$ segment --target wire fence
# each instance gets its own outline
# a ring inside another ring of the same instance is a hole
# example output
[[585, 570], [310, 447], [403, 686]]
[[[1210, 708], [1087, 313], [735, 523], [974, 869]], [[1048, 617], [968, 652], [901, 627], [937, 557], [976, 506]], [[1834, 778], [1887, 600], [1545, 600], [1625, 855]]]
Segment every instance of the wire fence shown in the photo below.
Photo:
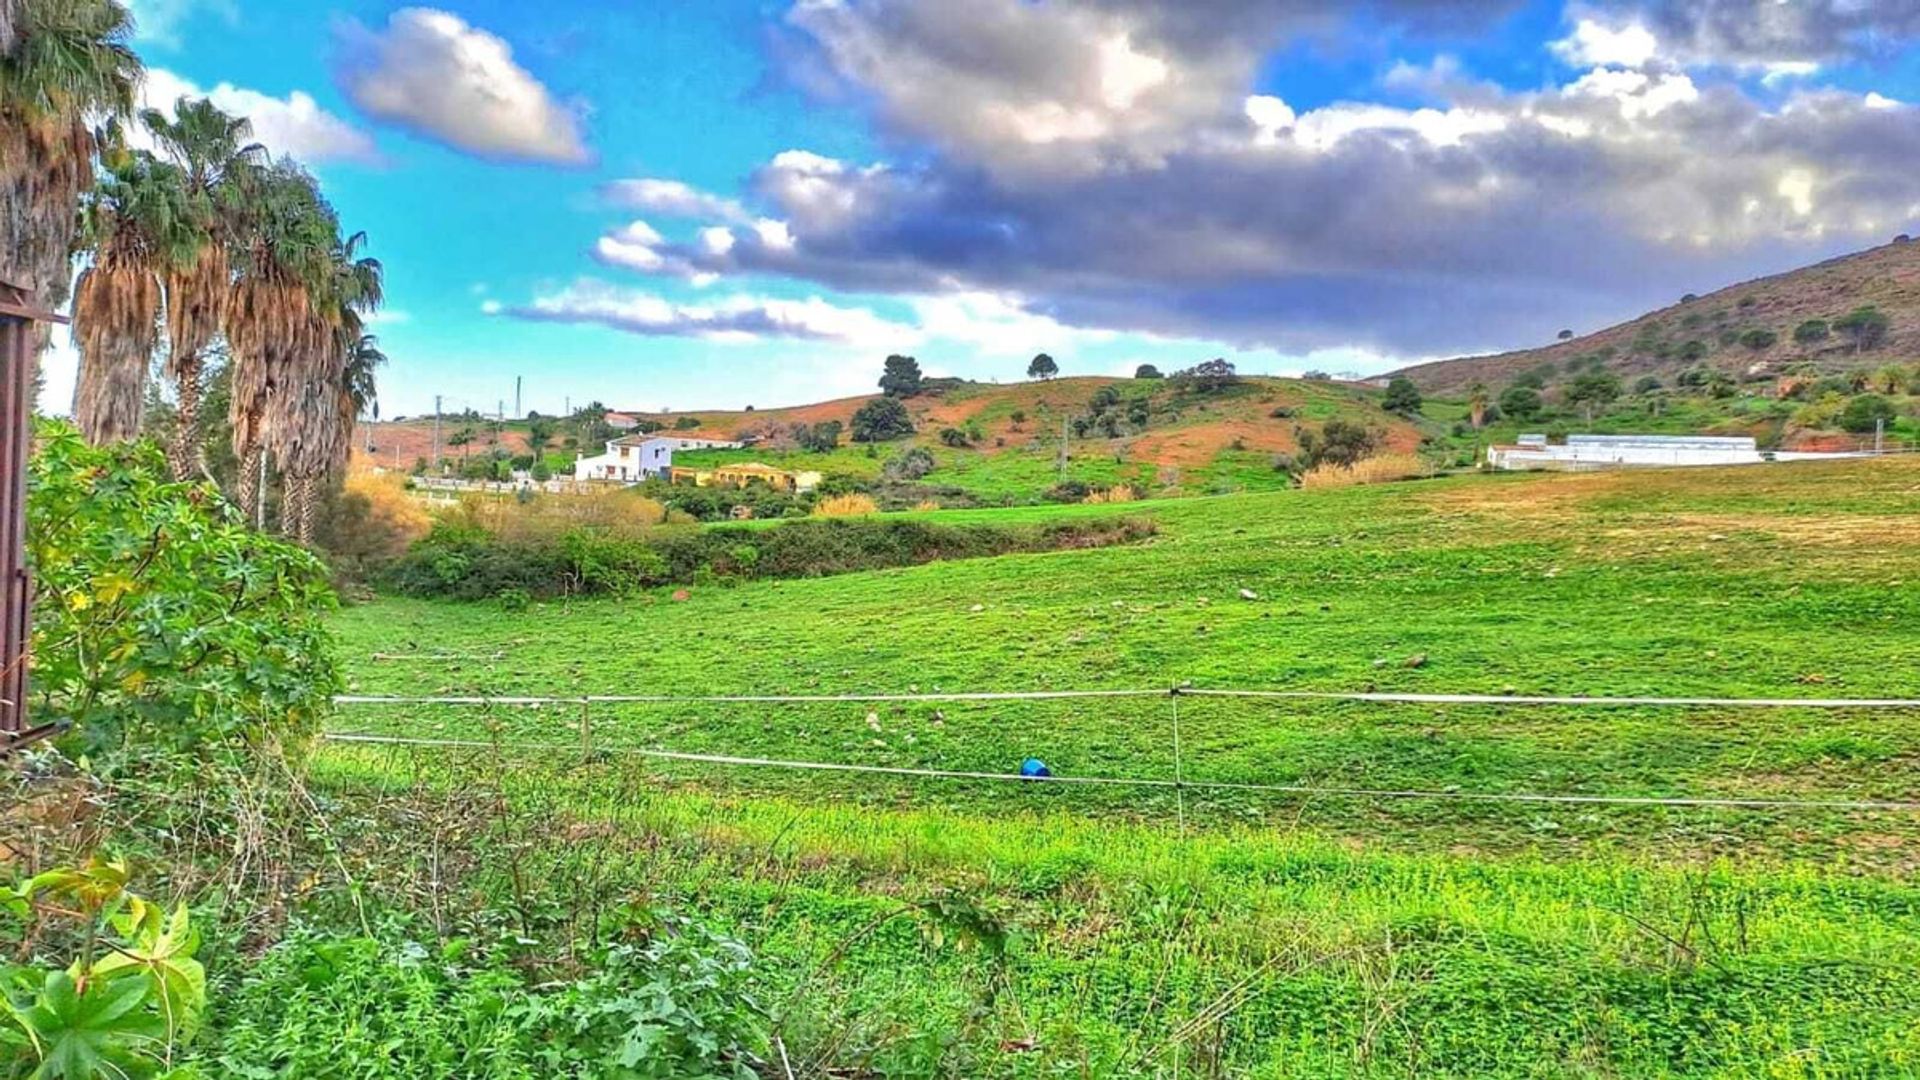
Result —
[[[1886, 798], [1758, 797], [1703, 795], [1646, 795], [1550, 791], [1510, 791], [1249, 781], [1196, 778], [1190, 774], [1181, 735], [1180, 698], [1510, 707], [1871, 710], [1920, 709], [1920, 698], [1768, 698], [1411, 693], [1197, 688], [1189, 685], [1170, 688], [823, 694], [340, 695], [334, 699], [339, 706], [362, 708], [387, 706], [579, 708], [578, 721], [561, 721], [578, 733], [578, 743], [447, 738], [365, 731], [329, 731], [324, 738], [343, 745], [377, 745], [548, 754], [621, 754], [652, 760], [742, 769], [886, 776], [969, 783], [1053, 785], [1164, 790], [1173, 793], [1180, 829], [1186, 829], [1187, 793], [1228, 792], [1331, 799], [1717, 809], [1765, 811], [1920, 812], [1920, 800]], [[796, 705], [1085, 701], [1167, 698], [1171, 707], [1169, 776], [1062, 775], [876, 764], [620, 745], [595, 736], [593, 706]]]

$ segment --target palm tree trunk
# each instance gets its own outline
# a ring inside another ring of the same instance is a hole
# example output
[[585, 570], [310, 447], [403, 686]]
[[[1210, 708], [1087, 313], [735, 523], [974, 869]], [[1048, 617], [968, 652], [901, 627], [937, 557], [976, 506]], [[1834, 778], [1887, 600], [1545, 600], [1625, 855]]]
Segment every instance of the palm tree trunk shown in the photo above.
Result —
[[198, 356], [183, 359], [178, 363], [176, 380], [178, 399], [176, 429], [167, 453], [176, 481], [189, 481], [205, 474], [205, 461], [200, 429], [200, 415], [202, 400], [202, 366]]
[[313, 542], [317, 506], [316, 501], [318, 486], [317, 478], [310, 476], [286, 477], [285, 484], [285, 505], [283, 515], [283, 530], [302, 546], [311, 547]]
[[263, 446], [255, 445], [240, 454], [238, 468], [233, 487], [233, 501], [244, 519], [257, 525], [256, 509], [257, 501], [261, 494], [260, 485], [261, 469], [265, 459]]

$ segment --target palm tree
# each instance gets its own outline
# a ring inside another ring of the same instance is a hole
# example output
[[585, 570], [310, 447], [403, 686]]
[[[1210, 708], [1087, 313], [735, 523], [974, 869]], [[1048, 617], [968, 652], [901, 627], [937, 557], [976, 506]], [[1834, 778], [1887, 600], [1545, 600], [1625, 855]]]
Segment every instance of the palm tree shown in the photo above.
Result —
[[180, 99], [172, 119], [157, 110], [145, 110], [140, 117], [168, 158], [183, 171], [195, 232], [192, 256], [169, 266], [163, 275], [168, 343], [164, 373], [176, 386], [178, 421], [168, 455], [177, 480], [206, 474], [200, 412], [207, 350], [219, 332], [231, 283], [232, 251], [238, 240], [246, 178], [265, 163], [265, 149], [251, 142], [250, 122], [225, 114], [206, 99]]
[[[132, 28], [126, 9], [112, 0], [0, 0], [0, 280], [25, 288], [35, 304], [52, 309], [65, 300], [70, 277], [70, 255], [76, 236], [76, 206], [94, 180], [94, 154], [131, 112], [142, 65], [126, 43]], [[107, 124], [101, 132], [89, 125], [97, 121]]]
[[1487, 411], [1491, 398], [1490, 392], [1484, 383], [1476, 382], [1469, 387], [1468, 406], [1469, 404], [1471, 426], [1477, 430], [1484, 426]]
[[138, 433], [149, 365], [157, 338], [162, 305], [162, 275], [191, 249], [192, 237], [182, 176], [178, 170], [143, 153], [108, 171], [82, 207], [80, 219], [92, 262], [79, 278], [73, 305], [74, 337], [81, 359], [73, 416], [86, 437], [95, 444], [127, 440]]
[[359, 410], [354, 384], [366, 390], [373, 377], [371, 368], [353, 369], [373, 358], [355, 355], [366, 336], [362, 314], [376, 310], [383, 298], [381, 263], [359, 255], [366, 234], [360, 233], [334, 244], [325, 280], [317, 292], [322, 302], [319, 311], [329, 330], [318, 348], [298, 354], [293, 379], [271, 402], [268, 440], [286, 482], [286, 531], [303, 544], [311, 545], [322, 482], [340, 471], [349, 456], [353, 421]]
[[[284, 408], [298, 393], [313, 357], [329, 355], [335, 330], [322, 292], [330, 286], [338, 235], [337, 220], [310, 176], [293, 163], [282, 161], [243, 177], [234, 250], [234, 279], [223, 320], [232, 361], [229, 419], [239, 469], [234, 488], [235, 502], [244, 509], [258, 508], [263, 493], [259, 486], [272, 432], [285, 428]], [[284, 411], [270, 416], [269, 409], [277, 405]]]

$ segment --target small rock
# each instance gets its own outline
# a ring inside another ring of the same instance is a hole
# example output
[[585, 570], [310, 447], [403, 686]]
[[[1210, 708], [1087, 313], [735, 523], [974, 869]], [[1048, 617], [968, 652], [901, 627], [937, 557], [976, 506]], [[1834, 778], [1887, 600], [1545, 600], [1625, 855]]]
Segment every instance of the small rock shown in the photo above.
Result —
[[1372, 661], [1372, 666], [1376, 669], [1384, 668], [1388, 662], [1385, 658], [1379, 658]]
[[1241, 599], [1249, 601], [1257, 600], [1259, 598], [1257, 593], [1251, 589], [1243, 588], [1238, 592]]
[[881, 725], [880, 718], [877, 712], [869, 712], [866, 718], [867, 725], [873, 730], [877, 732], [881, 730]]
[[984, 612], [985, 608], [984, 604], [975, 604], [969, 609], [973, 613], [979, 613]]

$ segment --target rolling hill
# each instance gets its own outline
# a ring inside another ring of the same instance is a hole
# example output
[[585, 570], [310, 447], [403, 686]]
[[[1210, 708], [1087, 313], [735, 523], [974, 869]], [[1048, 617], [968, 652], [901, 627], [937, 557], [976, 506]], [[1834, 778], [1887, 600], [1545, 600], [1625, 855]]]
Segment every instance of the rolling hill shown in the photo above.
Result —
[[[1879, 247], [1689, 298], [1621, 324], [1544, 347], [1419, 364], [1392, 373], [1410, 378], [1428, 395], [1461, 396], [1476, 382], [1498, 389], [1524, 373], [1550, 365], [1560, 372], [1597, 361], [1629, 382], [1649, 374], [1670, 384], [1681, 371], [1705, 365], [1740, 379], [1783, 375], [1803, 362], [1822, 373], [1908, 360], [1920, 353], [1920, 246], [1903, 238]], [[1888, 318], [1883, 340], [1856, 351], [1856, 341], [1832, 324], [1862, 306], [1872, 306]], [[1796, 335], [1796, 329], [1814, 320], [1826, 323], [1825, 336]]]
[[[1095, 396], [1109, 389], [1118, 399], [1113, 433], [1095, 428], [1069, 437], [1067, 478], [1098, 487], [1126, 483], [1157, 494], [1286, 487], [1290, 478], [1274, 469], [1275, 456], [1298, 452], [1299, 434], [1338, 417], [1378, 430], [1383, 452], [1412, 452], [1424, 436], [1417, 424], [1381, 409], [1379, 389], [1354, 383], [1249, 376], [1222, 390], [1200, 393], [1171, 380], [1081, 377], [1007, 384], [957, 383], [904, 400], [917, 429], [912, 438], [870, 448], [846, 441], [828, 454], [801, 451], [792, 441], [792, 427], [834, 421], [850, 428], [853, 414], [877, 394], [785, 408], [636, 414], [668, 431], [692, 437], [751, 440], [751, 450], [688, 455], [688, 464], [747, 459], [871, 478], [886, 459], [909, 445], [927, 448], [937, 463], [927, 483], [963, 489], [996, 501], [1034, 497], [1061, 478], [1057, 468], [1063, 429], [1093, 412]], [[378, 463], [404, 468], [432, 452], [432, 420], [380, 424], [371, 435]], [[516, 454], [526, 449], [526, 423], [514, 420], [498, 433], [499, 445]], [[443, 454], [459, 457], [444, 441], [464, 421], [442, 421]], [[467, 451], [475, 455], [492, 449], [481, 433]], [[965, 445], [953, 445], [942, 436], [950, 430], [963, 434]]]

